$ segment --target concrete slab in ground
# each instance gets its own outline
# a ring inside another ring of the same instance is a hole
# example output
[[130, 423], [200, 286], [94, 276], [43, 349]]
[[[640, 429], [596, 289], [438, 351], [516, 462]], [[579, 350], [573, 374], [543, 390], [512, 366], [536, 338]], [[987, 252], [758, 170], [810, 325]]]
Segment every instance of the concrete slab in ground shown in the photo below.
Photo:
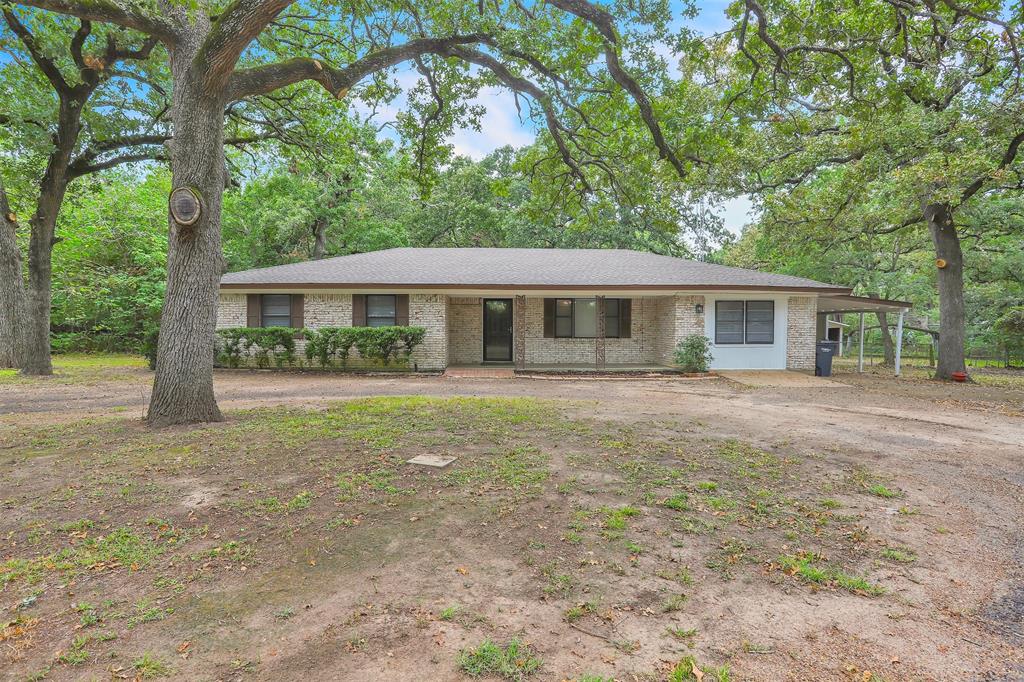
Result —
[[451, 456], [447, 456], [426, 454], [418, 455], [407, 461], [407, 463], [438, 468], [443, 468], [453, 462], [456, 458]]
[[724, 370], [716, 372], [721, 376], [746, 386], [759, 387], [805, 387], [809, 388], [838, 387], [849, 387], [846, 384], [829, 379], [799, 372], [783, 370]]

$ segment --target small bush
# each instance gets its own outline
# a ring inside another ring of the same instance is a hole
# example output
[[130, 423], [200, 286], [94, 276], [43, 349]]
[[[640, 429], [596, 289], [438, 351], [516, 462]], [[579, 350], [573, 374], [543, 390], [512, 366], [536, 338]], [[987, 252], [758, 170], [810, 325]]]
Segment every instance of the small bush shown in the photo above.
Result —
[[674, 357], [675, 362], [683, 371], [691, 373], [706, 372], [712, 358], [710, 338], [703, 335], [690, 335], [679, 342], [675, 350]]

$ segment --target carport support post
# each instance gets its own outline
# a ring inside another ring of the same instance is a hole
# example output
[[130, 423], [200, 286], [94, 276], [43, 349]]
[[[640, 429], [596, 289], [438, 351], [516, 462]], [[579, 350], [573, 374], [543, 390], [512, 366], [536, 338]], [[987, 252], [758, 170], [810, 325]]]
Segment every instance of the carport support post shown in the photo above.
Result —
[[865, 323], [864, 316], [864, 312], [859, 313], [859, 334], [858, 339], [859, 345], [858, 362], [858, 366], [857, 370], [859, 374], [863, 372], [864, 352], [864, 329]]
[[895, 371], [895, 376], [898, 377], [901, 375], [901, 359], [902, 353], [903, 331], [905, 309], [901, 309], [898, 314], [896, 336], [896, 343], [894, 363]]
[[596, 368], [600, 370], [605, 369], [606, 357], [606, 302], [604, 296], [595, 296], [596, 316], [595, 362]]

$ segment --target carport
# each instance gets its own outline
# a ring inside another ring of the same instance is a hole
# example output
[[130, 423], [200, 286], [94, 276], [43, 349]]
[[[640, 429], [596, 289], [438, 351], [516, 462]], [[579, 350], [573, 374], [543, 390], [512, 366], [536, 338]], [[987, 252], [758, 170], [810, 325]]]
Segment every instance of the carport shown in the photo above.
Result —
[[823, 295], [818, 298], [818, 310], [819, 320], [824, 316], [836, 314], [859, 314], [858, 355], [857, 372], [863, 372], [864, 358], [864, 345], [865, 313], [895, 313], [897, 317], [894, 365], [895, 375], [900, 377], [903, 333], [905, 313], [913, 306], [910, 302], [869, 297], [864, 297], [848, 295]]

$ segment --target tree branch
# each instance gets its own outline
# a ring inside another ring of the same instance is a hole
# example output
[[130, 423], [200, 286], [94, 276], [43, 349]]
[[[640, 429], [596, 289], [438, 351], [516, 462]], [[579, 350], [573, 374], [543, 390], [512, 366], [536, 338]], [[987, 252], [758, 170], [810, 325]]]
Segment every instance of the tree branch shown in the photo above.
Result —
[[202, 48], [195, 59], [207, 62], [208, 81], [206, 85], [210, 92], [219, 91], [231, 76], [240, 55], [253, 40], [275, 19], [277, 15], [291, 4], [295, 0], [233, 0], [214, 22]]
[[302, 57], [256, 67], [236, 70], [226, 83], [226, 103], [257, 95], [262, 95], [292, 84], [306, 80], [316, 81], [338, 99], [344, 98], [352, 87], [368, 75], [391, 67], [420, 55], [431, 53], [442, 54], [449, 46], [476, 43], [481, 38], [477, 33], [463, 36], [454, 36], [443, 38], [424, 38], [414, 39], [400, 45], [383, 48], [368, 54], [342, 68], [335, 68], [318, 60]]
[[53, 60], [44, 54], [33, 35], [21, 22], [11, 9], [4, 7], [3, 14], [6, 22], [10, 28], [20, 40], [33, 60], [60, 96], [70, 95], [71, 89]]
[[[680, 178], [684, 178], [689, 174], [686, 166], [668, 143], [654, 113], [649, 97], [640, 85], [623, 67], [619, 59], [618, 50], [619, 43], [612, 16], [605, 10], [584, 0], [549, 0], [551, 4], [586, 21], [596, 28], [605, 41], [604, 51], [606, 63], [613, 80], [630, 95], [640, 110], [641, 116], [652, 137], [662, 159], [668, 160], [675, 169]], [[704, 160], [685, 154], [684, 158], [694, 164], [705, 164]]]
[[134, 29], [157, 38], [168, 45], [173, 45], [177, 40], [177, 33], [173, 24], [165, 19], [122, 5], [116, 0], [14, 0], [15, 4], [34, 7], [87, 20], [106, 22]]

